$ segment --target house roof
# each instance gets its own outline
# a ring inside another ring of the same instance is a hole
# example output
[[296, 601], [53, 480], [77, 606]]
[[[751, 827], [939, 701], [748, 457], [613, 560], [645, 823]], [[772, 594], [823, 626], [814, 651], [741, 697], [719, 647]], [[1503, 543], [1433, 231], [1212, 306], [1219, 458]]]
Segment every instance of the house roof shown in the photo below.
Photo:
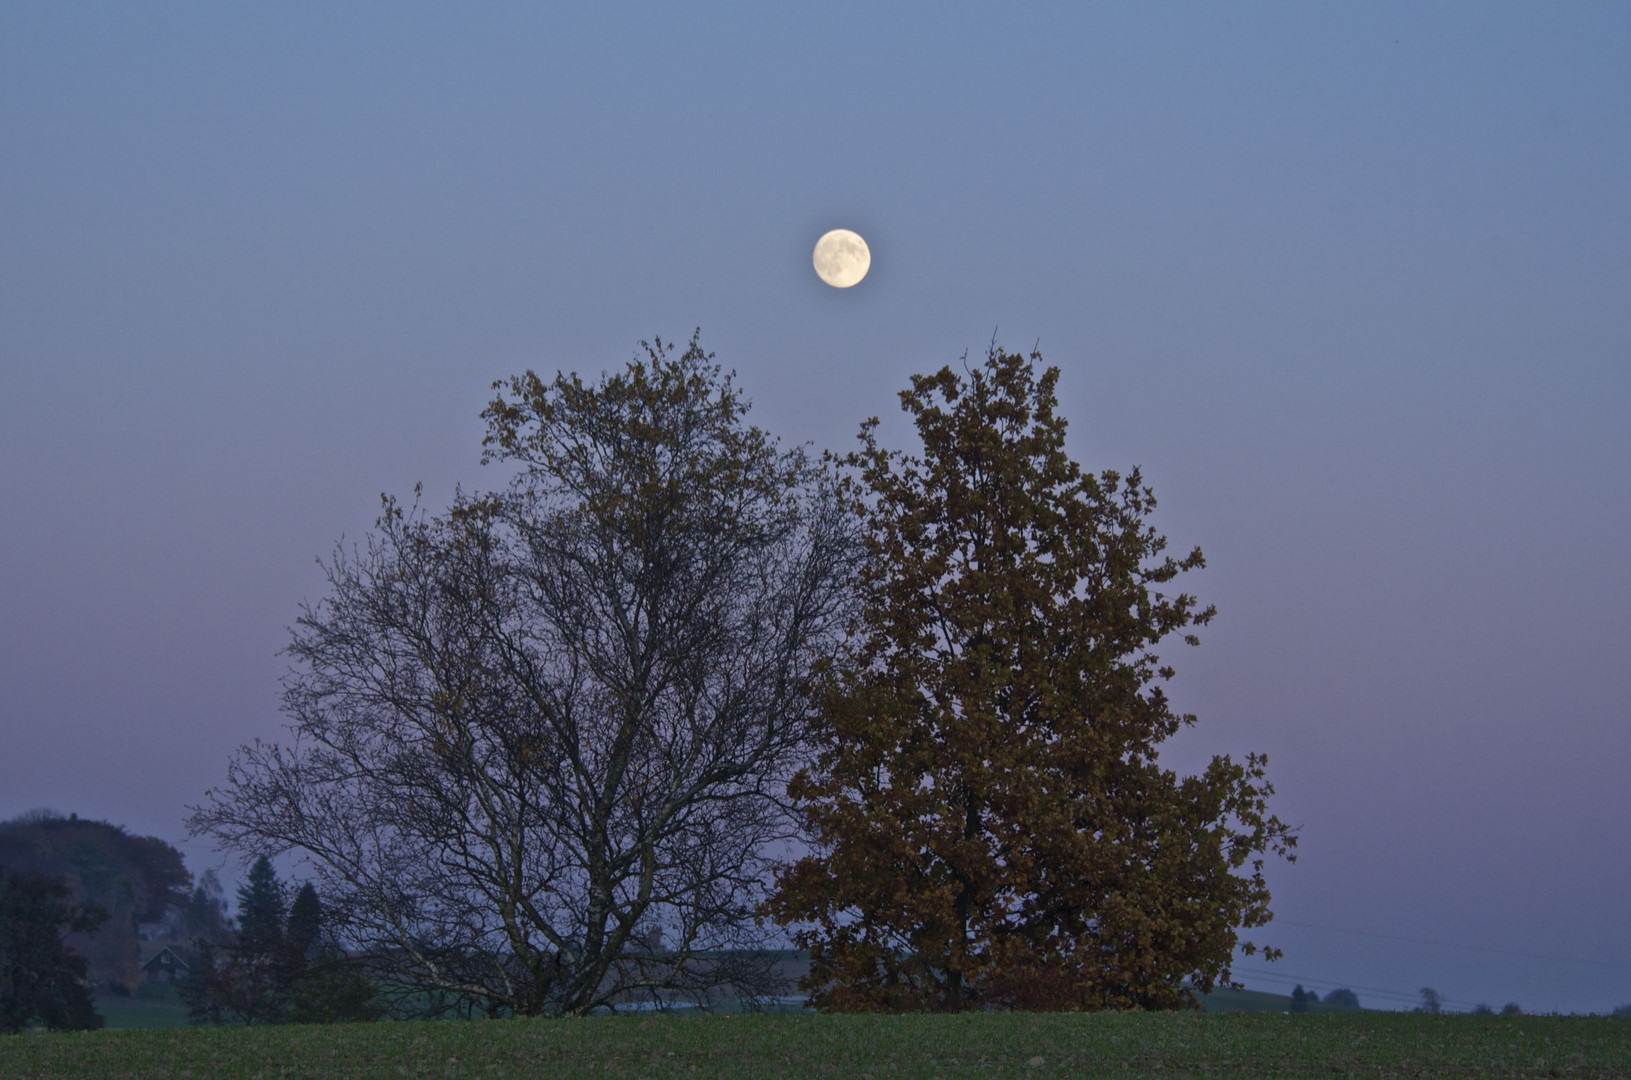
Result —
[[163, 954], [168, 953], [173, 959], [174, 965], [190, 971], [192, 963], [191, 953], [180, 942], [144, 941], [139, 943], [138, 966], [144, 970], [157, 961]]

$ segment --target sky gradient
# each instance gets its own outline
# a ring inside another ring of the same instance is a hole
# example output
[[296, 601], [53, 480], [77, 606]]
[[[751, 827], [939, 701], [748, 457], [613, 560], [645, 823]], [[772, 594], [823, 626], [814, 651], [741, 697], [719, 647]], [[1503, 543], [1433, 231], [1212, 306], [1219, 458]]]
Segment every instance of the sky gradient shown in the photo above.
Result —
[[[1198, 649], [1175, 649], [1177, 704], [1201, 717], [1164, 757], [1189, 772], [1215, 753], [1268, 752], [1279, 816], [1303, 828], [1297, 865], [1270, 865], [1282, 962], [1238, 967], [1250, 987], [1353, 986], [1367, 1005], [1432, 985], [1453, 1003], [1585, 1011], [1631, 1002], [1631, 562], [1631, 5], [1459, 4], [781, 5], [278, 5], [5, 3], [0, 19], [0, 817], [47, 805], [183, 843], [185, 806], [221, 779], [234, 745], [283, 736], [277, 685], [298, 603], [323, 596], [317, 558], [368, 531], [385, 491], [443, 508], [454, 490], [501, 483], [477, 462], [490, 382], [525, 369], [595, 372], [626, 362], [641, 338], [701, 336], [756, 402], [752, 418], [789, 442], [846, 449], [868, 415], [905, 446], [895, 394], [909, 378], [1000, 342], [1058, 364], [1072, 452], [1089, 469], [1143, 467], [1175, 549], [1200, 544], [1210, 565], [1188, 584], [1220, 613]], [[811, 271], [815, 238], [838, 226], [866, 237], [874, 266], [859, 287], [834, 291]], [[222, 858], [184, 842], [195, 872]]]

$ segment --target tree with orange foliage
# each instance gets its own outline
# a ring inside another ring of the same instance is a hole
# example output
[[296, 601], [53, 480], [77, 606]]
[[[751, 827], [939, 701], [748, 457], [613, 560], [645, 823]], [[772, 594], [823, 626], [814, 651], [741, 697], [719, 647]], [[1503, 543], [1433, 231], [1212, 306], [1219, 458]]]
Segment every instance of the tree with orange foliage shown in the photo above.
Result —
[[1180, 573], [1204, 566], [1199, 548], [1180, 560], [1163, 554], [1167, 542], [1147, 523], [1156, 501], [1138, 472], [1086, 474], [1064, 451], [1065, 422], [1056, 412], [1057, 369], [993, 347], [982, 366], [915, 377], [900, 397], [923, 443], [921, 459], [880, 448], [874, 419], [862, 427], [862, 450], [845, 458], [871, 556], [860, 581], [862, 617], [823, 706], [821, 754], [789, 786], [814, 843], [810, 854], [783, 868], [763, 914], [786, 926], [813, 956], [806, 987], [824, 1010], [1194, 1008], [1197, 994], [1229, 980], [1238, 927], [1262, 926], [1271, 919], [1263, 853], [1291, 858], [1296, 836], [1267, 809], [1266, 757], [1215, 757], [1201, 775], [1181, 778], [1157, 765], [1157, 746], [1195, 718], [1174, 713], [1159, 684], [1173, 675], [1153, 651], [1171, 633], [1190, 643], [1215, 612], [1188, 594], [1162, 592]]

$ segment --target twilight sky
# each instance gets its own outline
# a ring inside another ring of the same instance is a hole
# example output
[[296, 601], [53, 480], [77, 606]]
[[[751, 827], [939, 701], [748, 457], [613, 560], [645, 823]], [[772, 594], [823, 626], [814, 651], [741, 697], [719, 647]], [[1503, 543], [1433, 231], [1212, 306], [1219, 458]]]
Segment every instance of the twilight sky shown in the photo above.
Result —
[[[1353, 986], [1367, 1005], [1407, 1004], [1427, 984], [1454, 1003], [1586, 1011], [1631, 1001], [1631, 560], [1631, 5], [1440, 4], [678, 5], [218, 5], [5, 3], [0, 19], [0, 818], [43, 804], [181, 842], [195, 871], [222, 859], [185, 839], [182, 818], [242, 741], [283, 736], [277, 686], [298, 602], [323, 595], [316, 558], [368, 531], [384, 490], [444, 507], [455, 485], [497, 486], [477, 460], [490, 382], [523, 369], [597, 371], [629, 360], [640, 338], [702, 336], [755, 400], [754, 419], [787, 440], [846, 449], [869, 414], [903, 443], [895, 390], [993, 339], [1059, 364], [1073, 452], [1089, 468], [1143, 466], [1175, 549], [1201, 544], [1210, 563], [1188, 586], [1221, 610], [1198, 650], [1176, 650], [1178, 703], [1202, 718], [1164, 757], [1191, 772], [1213, 752], [1267, 751], [1280, 816], [1303, 827], [1299, 863], [1270, 865], [1282, 962], [1236, 969], [1250, 987]], [[809, 263], [815, 238], [834, 226], [856, 229], [872, 247], [872, 273], [847, 292], [820, 285]]]

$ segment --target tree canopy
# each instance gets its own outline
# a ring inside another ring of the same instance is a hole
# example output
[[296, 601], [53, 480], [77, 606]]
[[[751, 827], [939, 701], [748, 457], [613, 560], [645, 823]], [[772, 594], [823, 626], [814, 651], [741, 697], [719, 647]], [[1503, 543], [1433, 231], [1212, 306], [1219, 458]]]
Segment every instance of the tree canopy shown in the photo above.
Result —
[[303, 883], [289, 903], [271, 861], [263, 856], [253, 862], [246, 883], [238, 890], [239, 908], [236, 931], [220, 941], [199, 941], [197, 962], [179, 988], [194, 1023], [217, 1024], [313, 1023], [377, 1019], [384, 1011], [377, 985], [364, 972], [368, 960], [347, 957], [324, 932], [324, 916], [320, 900], [311, 882]]
[[19, 871], [31, 871], [65, 881], [73, 899], [104, 911], [107, 920], [95, 936], [76, 931], [69, 943], [87, 962], [91, 982], [133, 988], [139, 983], [137, 924], [163, 920], [171, 911], [188, 905], [191, 877], [178, 850], [160, 838], [133, 835], [111, 823], [39, 811], [0, 824], [0, 865]]
[[223, 890], [213, 869], [207, 869], [199, 876], [198, 883], [177, 918], [176, 935], [184, 941], [223, 944], [231, 932]]
[[33, 1023], [56, 1029], [92, 1029], [102, 1027], [103, 1019], [95, 1010], [88, 983], [86, 961], [66, 946], [66, 934], [93, 934], [107, 916], [100, 909], [71, 903], [71, 889], [65, 880], [31, 872], [13, 872], [0, 865], [0, 1031], [19, 1031]]
[[1271, 918], [1262, 853], [1289, 855], [1296, 837], [1267, 808], [1266, 758], [1217, 756], [1200, 776], [1181, 778], [1157, 764], [1158, 745], [1196, 718], [1174, 712], [1160, 684], [1174, 673], [1154, 651], [1170, 634], [1192, 644], [1214, 611], [1169, 584], [1205, 564], [1199, 548], [1175, 559], [1148, 520], [1157, 503], [1138, 472], [1086, 474], [1067, 454], [1056, 398], [1057, 369], [994, 347], [981, 366], [914, 377], [900, 398], [922, 444], [921, 457], [885, 450], [872, 420], [862, 427], [860, 450], [845, 459], [869, 557], [859, 576], [860, 620], [820, 714], [820, 757], [791, 782], [814, 850], [784, 869], [765, 911], [813, 953], [807, 986], [822, 1009], [1177, 1008], [1229, 977], [1237, 927], [1259, 927]]
[[284, 697], [295, 743], [245, 747], [191, 820], [195, 830], [246, 852], [298, 851], [310, 861], [327, 916], [398, 985], [493, 1014], [580, 1013], [642, 995], [707, 994], [721, 984], [764, 989], [767, 965], [730, 952], [765, 939], [751, 914], [764, 894], [771, 851], [794, 834], [781, 797], [788, 777], [805, 760], [820, 665], [834, 650], [855, 545], [817, 464], [746, 422], [747, 400], [695, 340], [679, 351], [657, 340], [625, 368], [592, 381], [563, 372], [548, 380], [530, 372], [502, 384], [486, 413], [488, 458], [518, 468], [507, 491], [457, 499], [444, 517], [389, 500], [364, 551], [339, 551], [328, 567], [329, 598], [302, 613], [289, 651], [299, 665]]
[[1360, 1009], [1360, 1003], [1356, 994], [1350, 988], [1336, 988], [1327, 993], [1324, 999], [1325, 1005], [1347, 1009]]

